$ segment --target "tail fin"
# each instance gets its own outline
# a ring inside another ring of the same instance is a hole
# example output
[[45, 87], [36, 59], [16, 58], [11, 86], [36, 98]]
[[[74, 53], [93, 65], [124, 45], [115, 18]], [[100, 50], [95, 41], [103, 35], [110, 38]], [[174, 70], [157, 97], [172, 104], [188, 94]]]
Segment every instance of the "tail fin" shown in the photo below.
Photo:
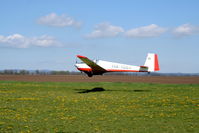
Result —
[[158, 60], [158, 55], [153, 53], [148, 53], [144, 66], [147, 66], [148, 68], [148, 70], [149, 72], [158, 71], [160, 70]]

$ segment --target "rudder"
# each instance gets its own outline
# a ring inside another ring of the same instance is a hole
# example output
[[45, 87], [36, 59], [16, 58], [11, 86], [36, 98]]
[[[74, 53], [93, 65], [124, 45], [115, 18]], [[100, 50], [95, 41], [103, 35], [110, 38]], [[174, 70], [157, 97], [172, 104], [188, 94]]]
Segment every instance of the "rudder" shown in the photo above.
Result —
[[144, 66], [147, 66], [148, 68], [148, 70], [149, 72], [158, 71], [160, 70], [158, 59], [158, 55], [153, 53], [148, 53]]

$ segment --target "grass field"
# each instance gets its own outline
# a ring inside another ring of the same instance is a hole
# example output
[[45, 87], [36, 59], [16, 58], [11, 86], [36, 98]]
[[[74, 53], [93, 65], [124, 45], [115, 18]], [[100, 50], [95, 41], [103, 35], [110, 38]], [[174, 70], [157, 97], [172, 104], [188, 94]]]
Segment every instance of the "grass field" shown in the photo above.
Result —
[[18, 82], [0, 81], [0, 132], [81, 132], [115, 132], [158, 133], [158, 132], [162, 133], [166, 132], [171, 133], [177, 132], [181, 133], [190, 132], [199, 132], [199, 85], [187, 85], [138, 83], [110, 83], [106, 82], [92, 83], [70, 83], [30, 82]]

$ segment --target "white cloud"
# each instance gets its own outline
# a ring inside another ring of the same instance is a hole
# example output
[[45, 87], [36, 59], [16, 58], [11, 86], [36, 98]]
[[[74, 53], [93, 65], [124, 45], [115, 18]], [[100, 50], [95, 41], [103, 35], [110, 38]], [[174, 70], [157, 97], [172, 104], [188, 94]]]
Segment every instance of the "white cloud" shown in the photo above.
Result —
[[97, 25], [96, 24], [94, 31], [89, 34], [86, 35], [87, 38], [100, 38], [113, 37], [118, 35], [119, 33], [124, 32], [123, 28], [118, 26], [114, 26], [108, 23], [101, 23]]
[[22, 35], [18, 34], [12, 34], [14, 35], [4, 36], [0, 35], [0, 44], [2, 44], [4, 46], [20, 48], [27, 48], [31, 46], [45, 47], [54, 46], [59, 46], [63, 45], [54, 38], [50, 36], [45, 35], [38, 37], [26, 37]]
[[62, 27], [72, 26], [76, 27], [80, 27], [81, 25], [81, 23], [75, 20], [71, 17], [64, 14], [63, 14], [59, 16], [55, 13], [50, 13], [52, 14], [49, 14], [40, 18], [39, 18], [37, 22], [40, 24], [47, 25], [47, 26]]
[[199, 27], [198, 26], [194, 26], [190, 24], [184, 24], [179, 26], [173, 30], [173, 34], [177, 36], [178, 37], [180, 37], [192, 35], [198, 33], [199, 33]]
[[155, 24], [151, 24], [151, 25], [141, 27], [133, 29], [126, 31], [125, 36], [135, 38], [142, 38], [151, 37], [155, 37], [160, 35], [164, 33], [164, 31], [165, 33], [167, 29], [159, 26]]

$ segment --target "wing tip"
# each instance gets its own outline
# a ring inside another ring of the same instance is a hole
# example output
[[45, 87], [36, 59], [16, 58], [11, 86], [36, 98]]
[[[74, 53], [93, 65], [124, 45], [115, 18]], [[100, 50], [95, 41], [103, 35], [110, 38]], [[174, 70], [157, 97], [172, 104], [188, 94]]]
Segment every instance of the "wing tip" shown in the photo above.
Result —
[[88, 58], [86, 57], [81, 55], [77, 55], [78, 58]]

